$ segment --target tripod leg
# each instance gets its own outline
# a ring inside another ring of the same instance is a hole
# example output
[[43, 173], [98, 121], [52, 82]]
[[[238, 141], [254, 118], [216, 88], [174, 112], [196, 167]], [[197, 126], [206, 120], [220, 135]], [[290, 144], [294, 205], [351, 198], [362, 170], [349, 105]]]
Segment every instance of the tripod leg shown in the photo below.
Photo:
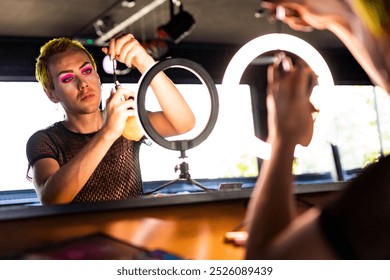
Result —
[[154, 190], [150, 191], [151, 192], [144, 193], [144, 195], [148, 195], [160, 190], [179, 181], [179, 179], [174, 179], [176, 180], [173, 180], [162, 185]]
[[206, 191], [212, 191], [212, 190], [204, 186], [195, 180], [191, 179], [192, 178], [187, 178], [187, 180], [191, 182], [193, 184], [197, 186]]

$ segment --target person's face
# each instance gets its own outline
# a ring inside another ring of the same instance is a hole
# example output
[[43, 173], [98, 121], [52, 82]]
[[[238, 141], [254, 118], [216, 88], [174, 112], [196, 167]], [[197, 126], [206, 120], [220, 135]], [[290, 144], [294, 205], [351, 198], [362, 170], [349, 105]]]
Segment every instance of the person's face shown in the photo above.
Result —
[[50, 99], [54, 102], [60, 102], [67, 113], [76, 115], [83, 114], [93, 113], [98, 110], [101, 98], [101, 92], [100, 79], [89, 58], [83, 51], [76, 48], [72, 48], [63, 53], [55, 55], [49, 60], [49, 72], [53, 81], [54, 89], [49, 91], [47, 94]]

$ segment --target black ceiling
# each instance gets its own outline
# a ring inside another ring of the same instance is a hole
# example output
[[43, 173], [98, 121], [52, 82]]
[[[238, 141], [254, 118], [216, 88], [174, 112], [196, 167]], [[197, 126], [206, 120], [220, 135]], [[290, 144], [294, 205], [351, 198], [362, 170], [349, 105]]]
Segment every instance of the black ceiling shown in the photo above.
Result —
[[[98, 38], [94, 24], [98, 19], [109, 18], [114, 26], [120, 26], [131, 20], [132, 24], [125, 24], [123, 31], [133, 33], [139, 41], [145, 41], [155, 38], [157, 27], [168, 22], [170, 18], [170, 0], [136, 0], [136, 4], [133, 8], [122, 7], [123, 0], [69, 0], [65, 1], [53, 0], [0, 0], [0, 79], [12, 80], [16, 77], [26, 77], [27, 81], [34, 78], [34, 61], [39, 51], [39, 47], [43, 40], [54, 37], [65, 36], [86, 39], [93, 38], [95, 43]], [[261, 35], [280, 31], [298, 36], [324, 52], [329, 57], [330, 63], [336, 63], [334, 71], [344, 75], [340, 80], [347, 80], [366, 79], [360, 68], [352, 68], [359, 73], [356, 77], [348, 77], [348, 71], [342, 68], [352, 62], [356, 66], [355, 60], [348, 58], [348, 64], [339, 59], [349, 54], [336, 37], [328, 31], [315, 31], [307, 33], [293, 31], [284, 24], [269, 23], [267, 17], [255, 18], [255, 13], [259, 8], [259, 0], [181, 0], [182, 8], [193, 16], [195, 24], [191, 32], [179, 43], [174, 45], [174, 55], [187, 57], [201, 63], [217, 81], [236, 49], [252, 39]], [[136, 20], [133, 19], [143, 12], [143, 16]], [[14, 41], [24, 43], [22, 47]], [[102, 55], [99, 48], [96, 55]], [[174, 13], [179, 12], [176, 6]]]
[[[145, 7], [151, 9], [142, 17], [126, 27], [123, 31], [134, 33], [139, 40], [146, 40], [155, 37], [157, 27], [169, 21], [170, 15], [170, 0], [137, 0], [135, 7], [127, 8], [122, 6], [123, 0], [69, 0], [65, 1], [53, 0], [0, 0], [0, 36], [35, 37], [50, 37], [65, 36], [85, 38], [97, 37], [93, 24], [96, 20], [108, 17], [117, 25], [142, 12]], [[242, 44], [260, 35], [276, 31], [276, 24], [270, 24], [266, 18], [255, 18], [254, 14], [259, 7], [259, 0], [182, 0], [182, 7], [194, 17], [196, 23], [194, 29], [182, 42], [191, 43]], [[340, 45], [339, 41], [331, 34], [325, 31], [317, 31], [310, 33], [297, 33], [301, 37], [317, 46], [336, 47]], [[296, 34], [284, 25], [281, 31]]]

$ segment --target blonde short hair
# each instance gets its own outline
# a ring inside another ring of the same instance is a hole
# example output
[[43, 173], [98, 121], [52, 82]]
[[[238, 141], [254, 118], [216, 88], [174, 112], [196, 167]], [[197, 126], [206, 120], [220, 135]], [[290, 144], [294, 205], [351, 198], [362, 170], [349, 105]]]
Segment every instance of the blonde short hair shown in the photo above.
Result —
[[41, 84], [46, 93], [49, 90], [54, 88], [53, 80], [49, 72], [49, 61], [51, 57], [57, 54], [62, 53], [72, 48], [77, 48], [84, 52], [89, 58], [91, 62], [94, 69], [96, 70], [96, 63], [92, 56], [79, 41], [74, 40], [69, 38], [62, 37], [53, 39], [44, 44], [40, 49], [40, 54], [36, 60], [35, 70], [35, 74], [36, 78]]
[[388, 35], [389, 31], [388, 30], [390, 26], [390, 6], [387, 1], [381, 0], [356, 0], [352, 2], [352, 4], [354, 9], [358, 15], [361, 19], [363, 23], [375, 36], [379, 38]]

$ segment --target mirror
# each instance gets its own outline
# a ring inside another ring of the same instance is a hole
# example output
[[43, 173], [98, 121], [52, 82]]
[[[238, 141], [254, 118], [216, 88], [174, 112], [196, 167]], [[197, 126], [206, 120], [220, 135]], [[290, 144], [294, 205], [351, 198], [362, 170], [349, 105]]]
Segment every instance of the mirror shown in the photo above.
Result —
[[[4, 50], [1, 71], [1, 88], [0, 93], [2, 102], [11, 106], [3, 106], [0, 117], [4, 131], [11, 131], [19, 134], [12, 137], [3, 137], [1, 155], [4, 160], [0, 163], [2, 172], [1, 191], [16, 190], [27, 190], [33, 192], [33, 187], [25, 178], [26, 171], [25, 144], [26, 138], [37, 130], [51, 124], [56, 116], [62, 117], [62, 113], [49, 102], [34, 78], [34, 62], [41, 43], [40, 38], [52, 38], [56, 33], [79, 38], [93, 53], [100, 62], [101, 46], [94, 45], [96, 37], [93, 25], [87, 19], [84, 26], [80, 26], [80, 18], [92, 19], [101, 14], [111, 14], [119, 21], [129, 17], [128, 10], [111, 5], [109, 10], [102, 9], [108, 2], [99, 0], [102, 5], [94, 5], [95, 9], [83, 9], [81, 16], [79, 6], [72, 3], [63, 3], [58, 6], [53, 3], [51, 13], [60, 17], [37, 17], [44, 4], [31, 5], [27, 14], [24, 9], [13, 8], [15, 12], [24, 12], [24, 16], [15, 17], [11, 14], [3, 17], [2, 46]], [[239, 21], [234, 21], [234, 27], [229, 14], [218, 17], [218, 23], [212, 26], [208, 22], [213, 14], [220, 14], [220, 7], [211, 0], [200, 3], [188, 3], [186, 8], [202, 11], [196, 15], [196, 27], [186, 41], [170, 49], [168, 53], [174, 57], [187, 57], [200, 62], [210, 73], [216, 83], [220, 82], [228, 60], [232, 57], [237, 48], [245, 44], [248, 38], [252, 38], [275, 29], [264, 19], [255, 19], [247, 14], [254, 10], [252, 1], [239, 2], [223, 12], [228, 12], [235, 17], [238, 11], [242, 16]], [[235, 103], [232, 110], [218, 120], [222, 126], [229, 127], [230, 132], [223, 133], [217, 125], [208, 141], [211, 137], [224, 134], [211, 145], [206, 141], [191, 151], [190, 158], [195, 162], [201, 162], [207, 172], [200, 174], [191, 162], [191, 173], [196, 178], [219, 178], [238, 179], [257, 176], [257, 163], [251, 163], [256, 160], [248, 156], [247, 152], [240, 153], [230, 150], [237, 147], [248, 148], [243, 144], [231, 145], [224, 144], [234, 136], [241, 136], [242, 123], [248, 124], [248, 134], [262, 129], [258, 120], [263, 119], [262, 104], [253, 100], [257, 98], [259, 91], [250, 83], [238, 100], [237, 89], [232, 99]], [[347, 88], [340, 88], [337, 98], [340, 109], [337, 124], [341, 124], [337, 131], [339, 148], [344, 168], [351, 170], [360, 167], [365, 156], [375, 151], [378, 142], [372, 121], [364, 126], [355, 122], [361, 116], [372, 116], [379, 112], [382, 127], [387, 127], [385, 121], [389, 106], [379, 90], [366, 89], [364, 96], [378, 94], [378, 110], [364, 109], [367, 102], [361, 102], [363, 107], [358, 107], [356, 103], [364, 98], [357, 98], [356, 89], [350, 90], [344, 101], [339, 100]], [[326, 32], [312, 32], [305, 34], [299, 32], [298, 36], [315, 45], [318, 50], [327, 55], [327, 60], [337, 73], [337, 82], [343, 84], [367, 84], [367, 78], [349, 57], [342, 45]], [[169, 13], [162, 5], [141, 16], [129, 26], [129, 31], [137, 38], [147, 41], [155, 36], [156, 21], [163, 20], [161, 13]], [[165, 140], [170, 141], [192, 139], [199, 135], [207, 123], [211, 105], [208, 92], [201, 90], [197, 95], [204, 103], [206, 115], [199, 115], [195, 112], [198, 125], [188, 134]], [[173, 154], [173, 163], [177, 160], [178, 154], [174, 151], [166, 150], [157, 159], [153, 154], [148, 161], [154, 173], [158, 173], [168, 154]], [[212, 149], [221, 148], [216, 155], [202, 154], [196, 149], [208, 146]], [[109, 92], [112, 87], [112, 76], [102, 76], [103, 87]], [[158, 176], [151, 177], [146, 180], [167, 180], [175, 178], [175, 174], [169, 174], [164, 170], [166, 177]], [[350, 132], [354, 126], [366, 131], [369, 127], [373, 133], [362, 134]], [[10, 7], [18, 5], [17, 1], [6, 0], [1, 3]], [[215, 172], [215, 166], [225, 166], [226, 172]], [[137, 3], [136, 11], [140, 11], [147, 3]], [[124, 84], [137, 82], [139, 77], [122, 82]], [[69, 12], [65, 17], [61, 17], [65, 4]], [[212, 163], [204, 158], [209, 158], [221, 158]], [[383, 140], [388, 138], [386, 130], [382, 130]], [[227, 96], [223, 92], [220, 96], [220, 103]], [[179, 87], [187, 83], [174, 80]], [[182, 69], [168, 69], [164, 72], [171, 76], [168, 72]], [[384, 140], [383, 148], [386, 152], [388, 143]], [[226, 110], [227, 106], [222, 104], [219, 111]], [[349, 133], [341, 138], [339, 131]], [[373, 136], [368, 146], [367, 135]], [[169, 170], [173, 170], [173, 164], [167, 164]], [[246, 103], [241, 105], [244, 94]], [[361, 114], [361, 108], [369, 113]], [[350, 140], [362, 139], [362, 143]], [[375, 99], [370, 99], [370, 104], [374, 104]], [[145, 110], [154, 110], [153, 106]], [[21, 111], [25, 117], [20, 118]], [[191, 74], [189, 70], [182, 71]], [[251, 164], [245, 164], [250, 160]], [[216, 41], [221, 44], [215, 45]], [[354, 109], [357, 113], [353, 115]]]

